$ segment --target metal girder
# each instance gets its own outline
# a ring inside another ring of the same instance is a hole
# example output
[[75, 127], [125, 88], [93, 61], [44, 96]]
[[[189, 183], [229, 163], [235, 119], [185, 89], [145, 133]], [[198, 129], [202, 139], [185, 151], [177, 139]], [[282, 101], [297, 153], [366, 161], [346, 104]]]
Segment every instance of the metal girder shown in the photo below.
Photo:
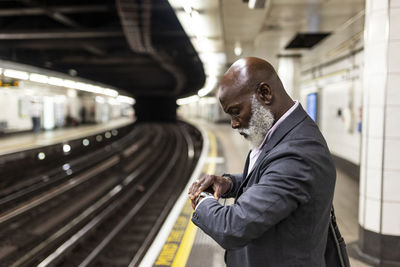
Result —
[[92, 38], [115, 37], [123, 36], [123, 32], [119, 30], [90, 30], [92, 31], [84, 30], [80, 30], [68, 31], [64, 30], [56, 31], [48, 31], [26, 32], [0, 32], [0, 40], [13, 40], [36, 39], [69, 39]]
[[147, 64], [149, 63], [154, 64], [156, 63], [153, 59], [146, 57], [131, 56], [121, 57], [107, 57], [103, 58], [99, 57], [92, 57], [72, 56], [68, 56], [70, 57], [65, 57], [61, 58], [58, 60], [59, 64], [72, 64], [77, 65], [81, 64], [86, 65], [101, 65], [124, 64]]
[[[79, 13], [97, 13], [106, 12], [110, 10], [110, 6], [106, 5], [84, 5], [80, 6], [62, 6], [48, 7], [55, 12], [63, 13], [67, 14], [70, 13], [74, 14]], [[45, 15], [47, 11], [43, 8], [39, 7], [31, 7], [27, 8], [14, 8], [0, 9], [0, 17], [13, 16], [39, 15]]]
[[[159, 52], [152, 46], [151, 39], [152, 31], [151, 27], [152, 11], [152, 2], [149, 0], [142, 0], [138, 6], [136, 2], [129, 0], [117, 0], [116, 3], [118, 14], [120, 18], [123, 30], [128, 43], [132, 51], [139, 53], [147, 53], [156, 61], [161, 65], [162, 69], [169, 73], [175, 78], [176, 84], [175, 88], [171, 94], [177, 95], [182, 91], [186, 82], [186, 78], [184, 74], [171, 57], [165, 53]], [[132, 6], [136, 4], [136, 6]]]

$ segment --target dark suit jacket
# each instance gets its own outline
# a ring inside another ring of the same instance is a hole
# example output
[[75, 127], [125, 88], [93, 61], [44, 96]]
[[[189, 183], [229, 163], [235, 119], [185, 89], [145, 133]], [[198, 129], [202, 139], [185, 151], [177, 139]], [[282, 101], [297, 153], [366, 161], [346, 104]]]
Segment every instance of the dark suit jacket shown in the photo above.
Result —
[[[249, 175], [232, 175], [233, 187], [229, 195], [235, 197], [235, 204], [228, 206], [222, 206], [213, 198], [205, 199], [199, 206], [193, 214], [192, 221], [226, 250], [226, 262], [228, 267], [264, 266], [271, 267], [325, 267], [324, 255], [327, 238], [329, 217], [335, 185], [336, 173], [327, 144], [316, 125], [299, 105], [278, 127], [264, 147], [253, 169]], [[247, 173], [247, 161], [244, 174]]]

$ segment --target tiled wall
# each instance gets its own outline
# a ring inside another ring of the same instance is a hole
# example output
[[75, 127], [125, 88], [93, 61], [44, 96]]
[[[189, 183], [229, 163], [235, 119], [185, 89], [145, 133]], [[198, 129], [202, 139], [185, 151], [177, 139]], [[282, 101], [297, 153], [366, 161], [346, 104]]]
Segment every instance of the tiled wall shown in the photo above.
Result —
[[360, 198], [359, 221], [361, 226], [370, 231], [387, 235], [400, 236], [400, 122], [400, 27], [400, 0], [367, 0], [366, 7], [366, 17], [364, 43], [364, 56], [365, 60], [364, 71], [364, 97], [363, 124], [365, 128], [363, 134], [360, 185]]

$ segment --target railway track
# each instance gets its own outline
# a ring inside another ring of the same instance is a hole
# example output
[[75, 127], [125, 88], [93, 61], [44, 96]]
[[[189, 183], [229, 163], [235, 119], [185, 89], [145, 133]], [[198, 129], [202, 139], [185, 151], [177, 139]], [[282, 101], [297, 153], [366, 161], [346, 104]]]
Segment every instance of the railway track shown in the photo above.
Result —
[[193, 170], [201, 149], [201, 135], [192, 127], [183, 123], [176, 124], [142, 124], [135, 128], [136, 133], [126, 135], [125, 141], [110, 145], [107, 156], [99, 162], [71, 177], [68, 181], [60, 184], [0, 214], [0, 266], [136, 266], [154, 237]]

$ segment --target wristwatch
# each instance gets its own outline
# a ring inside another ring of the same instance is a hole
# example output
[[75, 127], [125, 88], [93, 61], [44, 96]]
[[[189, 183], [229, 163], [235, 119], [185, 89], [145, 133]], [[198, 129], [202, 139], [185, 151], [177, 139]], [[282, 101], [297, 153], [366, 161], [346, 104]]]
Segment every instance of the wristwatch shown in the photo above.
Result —
[[210, 196], [214, 196], [210, 193], [208, 192], [203, 192], [205, 191], [201, 192], [197, 198], [196, 197], [195, 204], [196, 207], [200, 199], [200, 198], [204, 197], [203, 198]]

